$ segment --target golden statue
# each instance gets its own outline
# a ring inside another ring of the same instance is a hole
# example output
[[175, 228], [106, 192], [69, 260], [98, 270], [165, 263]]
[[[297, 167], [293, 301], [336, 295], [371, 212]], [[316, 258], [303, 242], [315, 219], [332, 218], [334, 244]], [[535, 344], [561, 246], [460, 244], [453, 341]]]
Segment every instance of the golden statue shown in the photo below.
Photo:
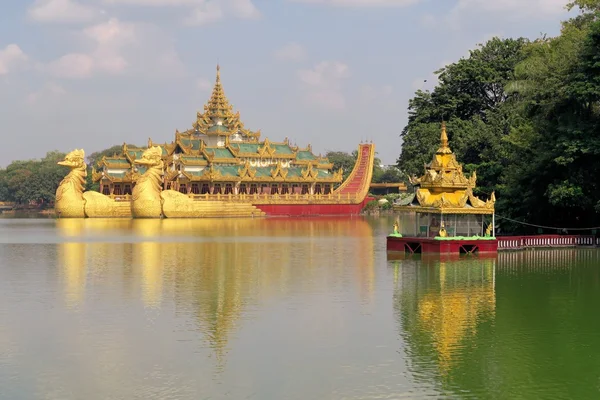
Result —
[[147, 168], [146, 172], [139, 178], [132, 192], [132, 216], [138, 218], [160, 218], [162, 214], [162, 207], [161, 186], [163, 171], [162, 151], [159, 146], [153, 146], [144, 151], [141, 158], [134, 161], [136, 165], [141, 165]]
[[133, 190], [132, 197], [132, 213], [134, 218], [158, 218], [162, 217], [173, 218], [234, 217], [244, 217], [263, 216], [264, 212], [249, 203], [231, 203], [224, 201], [213, 201], [203, 200], [197, 201], [184, 194], [174, 190], [162, 190], [161, 186], [163, 171], [162, 150], [158, 145], [144, 151], [141, 158], [135, 160], [134, 162], [147, 168], [145, 172], [138, 180]]
[[440, 228], [438, 236], [441, 237], [447, 237], [447, 231], [446, 231], [444, 222], [442, 222]]
[[493, 226], [491, 222], [487, 227], [485, 232], [485, 236], [487, 237], [491, 237], [492, 235], [492, 230]]
[[56, 192], [55, 209], [57, 216], [61, 218], [83, 218], [88, 217], [92, 218], [97, 217], [101, 218], [112, 217], [127, 217], [131, 216], [130, 202], [126, 201], [122, 202], [118, 202], [108, 196], [92, 191], [84, 192], [84, 185], [87, 175], [87, 166], [85, 162], [85, 154], [83, 150], [77, 149], [67, 154], [63, 161], [59, 161], [58, 165], [67, 166], [72, 169], [67, 176], [62, 180]]
[[399, 223], [397, 219], [394, 223], [393, 228], [393, 233], [396, 235], [400, 234], [399, 233]]

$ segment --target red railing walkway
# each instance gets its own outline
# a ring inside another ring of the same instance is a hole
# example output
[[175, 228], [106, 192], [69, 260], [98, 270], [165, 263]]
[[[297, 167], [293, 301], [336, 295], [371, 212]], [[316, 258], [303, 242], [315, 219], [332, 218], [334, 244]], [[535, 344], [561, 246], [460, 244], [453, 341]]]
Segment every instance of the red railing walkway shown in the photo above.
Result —
[[579, 247], [589, 247], [600, 246], [600, 239], [593, 236], [569, 235], [537, 235], [535, 236], [498, 236], [498, 251], [511, 250], [520, 250], [530, 248], [556, 248]]

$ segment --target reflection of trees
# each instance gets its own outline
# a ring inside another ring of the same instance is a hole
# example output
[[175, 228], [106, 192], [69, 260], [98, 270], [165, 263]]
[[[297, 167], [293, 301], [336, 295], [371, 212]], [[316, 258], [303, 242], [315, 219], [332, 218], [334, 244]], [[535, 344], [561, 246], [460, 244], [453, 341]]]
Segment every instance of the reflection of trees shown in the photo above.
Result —
[[402, 335], [406, 344], [406, 354], [416, 380], [435, 381], [446, 391], [458, 397], [499, 398], [596, 398], [598, 393], [598, 372], [600, 368], [600, 344], [597, 340], [600, 322], [595, 316], [600, 299], [600, 254], [597, 250], [568, 249], [564, 250], [542, 250], [498, 254], [497, 260], [469, 260], [454, 262], [423, 262], [412, 260], [397, 261], [398, 281], [394, 297], [394, 304]]

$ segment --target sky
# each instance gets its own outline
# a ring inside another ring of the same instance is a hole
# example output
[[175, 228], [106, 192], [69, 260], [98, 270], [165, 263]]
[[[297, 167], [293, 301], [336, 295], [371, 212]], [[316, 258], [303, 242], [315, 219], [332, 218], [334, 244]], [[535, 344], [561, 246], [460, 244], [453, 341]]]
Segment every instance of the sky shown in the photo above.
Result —
[[568, 17], [562, 0], [130, 0], [0, 0], [0, 167], [4, 167], [14, 160], [44, 157], [47, 151], [83, 148], [87, 154], [125, 142], [145, 147], [150, 137], [156, 143], [172, 142], [175, 130], [188, 130], [210, 96], [218, 63], [221, 67], [221, 77], [225, 93], [248, 129], [261, 131], [261, 137], [280, 142], [285, 138], [302, 147], [311, 144], [316, 154], [330, 150], [353, 151], [361, 141], [372, 141], [383, 164], [394, 164], [401, 150], [400, 134], [407, 121], [407, 103], [417, 89], [431, 89], [436, 83], [434, 71], [467, 55], [469, 50], [495, 36], [536, 38], [541, 34], [558, 35], [561, 21]]

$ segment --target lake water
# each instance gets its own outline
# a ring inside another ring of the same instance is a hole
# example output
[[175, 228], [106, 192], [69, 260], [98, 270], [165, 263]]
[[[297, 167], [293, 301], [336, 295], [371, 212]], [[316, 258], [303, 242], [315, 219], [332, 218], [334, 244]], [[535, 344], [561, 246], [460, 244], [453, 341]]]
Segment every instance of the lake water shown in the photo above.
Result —
[[600, 397], [600, 251], [593, 249], [543, 250], [501, 254], [492, 258], [467, 258], [441, 261], [435, 258], [387, 260], [384, 236], [391, 231], [392, 218], [352, 219], [122, 220], [0, 219], [0, 399], [301, 399], [489, 398], [494, 399], [594, 399]]

